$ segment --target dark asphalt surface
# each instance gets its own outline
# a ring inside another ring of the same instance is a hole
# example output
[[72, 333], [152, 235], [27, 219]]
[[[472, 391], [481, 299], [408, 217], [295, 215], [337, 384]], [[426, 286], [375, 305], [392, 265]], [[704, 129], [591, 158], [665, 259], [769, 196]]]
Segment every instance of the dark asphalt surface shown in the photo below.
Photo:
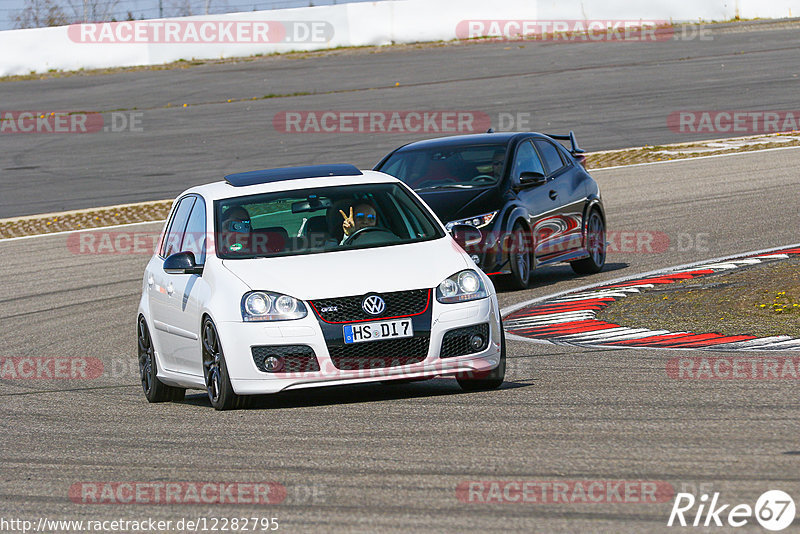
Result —
[[[467, 504], [456, 499], [456, 486], [468, 480], [636, 480], [668, 482], [676, 491], [720, 491], [722, 502], [753, 504], [762, 491], [780, 489], [800, 498], [800, 454], [797, 383], [789, 381], [680, 381], [667, 377], [666, 362], [678, 353], [660, 350], [589, 350], [510, 341], [507, 383], [494, 392], [464, 394], [450, 378], [390, 387], [372, 385], [288, 393], [261, 400], [250, 410], [216, 413], [200, 391], [178, 404], [147, 405], [136, 376], [134, 322], [146, 257], [131, 255], [91, 256], [69, 250], [65, 235], [0, 242], [0, 356], [91, 356], [104, 362], [104, 374], [95, 380], [0, 380], [2, 447], [0, 467], [0, 517], [32, 519], [168, 519], [247, 516], [278, 517], [283, 532], [511, 531], [524, 532], [665, 532], [672, 502], [649, 504]], [[605, 272], [580, 279], [566, 265], [537, 272], [533, 289], [500, 294], [502, 307], [574, 287], [688, 262], [798, 242], [797, 182], [800, 148], [594, 172], [602, 187], [612, 232], [665, 233], [671, 242], [663, 252], [612, 252]], [[114, 481], [275, 481], [287, 486], [288, 498], [281, 505], [92, 505], [71, 503], [67, 492], [76, 483]], [[132, 229], [157, 232], [156, 224]]]
[[[364, 134], [287, 134], [274, 130], [272, 119], [278, 112], [296, 110], [380, 111], [385, 110], [468, 110], [486, 113], [497, 129], [501, 113], [530, 119], [529, 129], [559, 133], [574, 129], [584, 149], [598, 150], [712, 138], [718, 135], [673, 133], [666, 125], [669, 113], [681, 110], [796, 110], [800, 68], [797, 58], [800, 36], [797, 23], [759, 24], [747, 31], [736, 25], [713, 29], [710, 38], [649, 43], [489, 43], [439, 47], [344, 51], [308, 59], [265, 57], [253, 61], [166, 71], [150, 71], [0, 83], [0, 106], [3, 111], [88, 111], [133, 113], [142, 131], [83, 134], [2, 134], [0, 162], [0, 218], [174, 197], [189, 185], [216, 180], [225, 174], [252, 169], [325, 162], [350, 162], [368, 168], [396, 146], [438, 133]], [[226, 100], [298, 93], [318, 93], [230, 103]], [[105, 126], [111, 126], [111, 116], [106, 112]]]

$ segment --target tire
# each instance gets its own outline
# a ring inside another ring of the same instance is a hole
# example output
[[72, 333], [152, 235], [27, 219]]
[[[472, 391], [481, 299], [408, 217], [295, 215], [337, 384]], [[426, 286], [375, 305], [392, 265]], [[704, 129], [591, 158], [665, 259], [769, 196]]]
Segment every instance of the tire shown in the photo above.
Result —
[[500, 326], [501, 330], [501, 347], [500, 360], [497, 367], [489, 372], [479, 373], [465, 373], [461, 375], [457, 375], [456, 379], [460, 387], [466, 392], [483, 391], [496, 389], [501, 386], [504, 380], [506, 367], [506, 344], [504, 331], [501, 322]]
[[137, 327], [138, 349], [138, 357], [141, 383], [146, 399], [151, 403], [155, 403], [184, 400], [185, 395], [185, 389], [169, 386], [162, 383], [157, 377], [157, 363], [151, 336], [145, 318], [140, 315]]
[[511, 237], [513, 242], [512, 249], [509, 253], [509, 259], [511, 270], [511, 274], [509, 278], [512, 287], [516, 289], [525, 289], [529, 287], [529, 283], [531, 271], [532, 259], [531, 261], [530, 241], [527, 237], [527, 232], [524, 225], [519, 221], [514, 224]]
[[219, 411], [245, 407], [248, 397], [237, 395], [233, 390], [217, 330], [212, 320], [207, 317], [203, 320], [202, 335], [202, 352], [204, 375], [209, 399], [213, 408]]
[[604, 222], [598, 210], [592, 210], [586, 225], [586, 233], [587, 249], [589, 252], [589, 257], [581, 260], [575, 261], [570, 264], [574, 272], [581, 275], [595, 274], [601, 271], [604, 267], [606, 256], [606, 231]]

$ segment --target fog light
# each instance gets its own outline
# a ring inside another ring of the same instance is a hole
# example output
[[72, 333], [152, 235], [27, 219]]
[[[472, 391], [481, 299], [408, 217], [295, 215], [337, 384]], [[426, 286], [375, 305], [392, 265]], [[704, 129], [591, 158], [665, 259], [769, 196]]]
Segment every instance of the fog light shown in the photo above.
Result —
[[278, 372], [283, 369], [284, 365], [284, 361], [282, 357], [272, 356], [268, 356], [264, 361], [264, 365], [267, 372]]
[[470, 347], [474, 353], [484, 349], [485, 339], [480, 334], [476, 334], [471, 337], [469, 341]]

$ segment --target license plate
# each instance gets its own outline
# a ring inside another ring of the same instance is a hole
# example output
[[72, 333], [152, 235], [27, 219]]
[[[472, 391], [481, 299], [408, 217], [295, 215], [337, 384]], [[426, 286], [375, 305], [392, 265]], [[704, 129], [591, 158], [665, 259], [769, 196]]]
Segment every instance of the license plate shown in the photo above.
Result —
[[360, 324], [344, 325], [344, 342], [347, 344], [387, 339], [413, 337], [412, 320], [394, 320], [396, 321], [375, 322]]

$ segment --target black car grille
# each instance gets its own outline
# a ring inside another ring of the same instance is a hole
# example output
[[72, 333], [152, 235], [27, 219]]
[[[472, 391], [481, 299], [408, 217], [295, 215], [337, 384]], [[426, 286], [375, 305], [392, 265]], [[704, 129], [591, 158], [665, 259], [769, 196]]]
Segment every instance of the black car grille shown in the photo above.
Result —
[[310, 346], [304, 345], [283, 345], [279, 346], [252, 346], [251, 350], [254, 362], [259, 370], [263, 372], [268, 372], [264, 363], [266, 358], [270, 356], [276, 356], [284, 359], [284, 367], [278, 372], [285, 373], [293, 373], [312, 372], [319, 371], [320, 367], [314, 351]]
[[[446, 332], [443, 338], [440, 358], [444, 358], [460, 356], [484, 351], [488, 345], [489, 335], [489, 325], [485, 323], [477, 325], [457, 329]], [[481, 347], [477, 349], [473, 349], [470, 344], [470, 338], [475, 334], [483, 336], [484, 342]]]
[[359, 370], [394, 367], [420, 363], [427, 357], [430, 339], [428, 335], [406, 338], [328, 346], [329, 353], [334, 366], [341, 370]]
[[379, 315], [369, 315], [362, 308], [362, 301], [367, 295], [315, 300], [311, 303], [317, 314], [324, 321], [330, 323], [341, 323], [366, 320], [376, 320], [389, 317], [410, 316], [422, 314], [428, 307], [430, 303], [430, 289], [419, 289], [406, 291], [383, 293], [375, 293], [384, 299], [386, 306], [384, 311]]

